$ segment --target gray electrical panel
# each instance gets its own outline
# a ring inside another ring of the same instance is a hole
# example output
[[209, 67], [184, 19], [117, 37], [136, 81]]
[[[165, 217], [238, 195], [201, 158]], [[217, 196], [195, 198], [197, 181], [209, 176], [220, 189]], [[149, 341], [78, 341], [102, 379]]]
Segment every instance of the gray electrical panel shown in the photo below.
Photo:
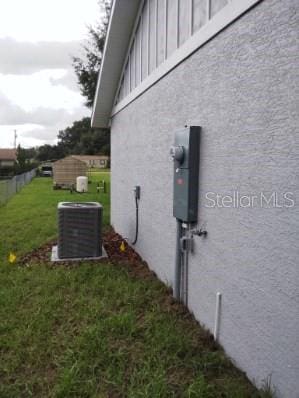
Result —
[[193, 223], [197, 221], [198, 203], [198, 190], [199, 168], [200, 136], [201, 127], [197, 126], [189, 126], [176, 132], [174, 145], [171, 149], [171, 154], [174, 161], [174, 179], [173, 202], [173, 216], [183, 222]]

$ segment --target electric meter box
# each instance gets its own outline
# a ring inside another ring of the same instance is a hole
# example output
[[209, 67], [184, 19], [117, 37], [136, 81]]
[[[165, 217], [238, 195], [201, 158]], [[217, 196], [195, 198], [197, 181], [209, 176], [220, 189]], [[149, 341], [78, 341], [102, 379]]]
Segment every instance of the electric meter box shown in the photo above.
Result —
[[176, 132], [174, 145], [171, 149], [171, 153], [174, 163], [174, 178], [173, 201], [173, 216], [183, 222], [189, 223], [193, 223], [197, 221], [198, 205], [199, 173], [200, 137], [201, 127], [197, 126], [189, 126]]

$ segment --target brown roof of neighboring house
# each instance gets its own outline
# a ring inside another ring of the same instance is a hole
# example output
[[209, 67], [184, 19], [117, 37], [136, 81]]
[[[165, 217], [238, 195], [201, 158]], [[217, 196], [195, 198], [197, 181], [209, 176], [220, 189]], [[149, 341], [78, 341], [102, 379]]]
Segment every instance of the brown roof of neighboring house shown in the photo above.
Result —
[[109, 158], [109, 156], [103, 155], [72, 155], [72, 157], [73, 157], [80, 160], [108, 160]]
[[11, 160], [16, 161], [17, 154], [15, 149], [10, 149], [0, 148], [0, 160]]

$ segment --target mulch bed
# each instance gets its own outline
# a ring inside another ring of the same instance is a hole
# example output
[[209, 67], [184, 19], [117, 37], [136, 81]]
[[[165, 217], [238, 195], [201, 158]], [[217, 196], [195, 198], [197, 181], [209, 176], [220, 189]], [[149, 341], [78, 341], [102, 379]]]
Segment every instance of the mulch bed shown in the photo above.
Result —
[[[126, 266], [129, 270], [130, 273], [138, 274], [138, 276], [145, 277], [152, 277], [156, 275], [148, 268], [147, 264], [131, 246], [118, 234], [111, 228], [108, 228], [103, 234], [103, 244], [108, 255], [108, 258], [104, 258], [100, 260], [92, 260], [94, 264], [101, 263], [112, 263], [118, 265]], [[32, 265], [42, 263], [51, 266], [62, 266], [73, 267], [79, 265], [81, 261], [66, 261], [52, 262], [50, 259], [53, 246], [57, 245], [57, 241], [50, 241], [38, 248], [24, 255], [18, 262], [19, 265], [28, 267]], [[122, 242], [124, 246], [124, 250], [121, 250]]]
[[[103, 244], [106, 250], [109, 259], [114, 262], [134, 263], [135, 264], [144, 262], [143, 261], [136, 251], [118, 234], [111, 228], [103, 234]], [[121, 248], [122, 242], [124, 245], [124, 249], [122, 252]]]

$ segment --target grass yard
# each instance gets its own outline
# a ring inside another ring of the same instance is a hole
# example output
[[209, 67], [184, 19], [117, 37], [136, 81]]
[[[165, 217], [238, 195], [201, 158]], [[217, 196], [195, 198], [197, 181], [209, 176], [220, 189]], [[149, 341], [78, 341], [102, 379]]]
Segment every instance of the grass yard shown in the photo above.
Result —
[[7, 263], [8, 252], [16, 253], [17, 259], [26, 253], [55, 238], [57, 233], [56, 220], [56, 209], [58, 201], [89, 201], [100, 200], [104, 207], [104, 220], [107, 226], [109, 218], [109, 194], [96, 194], [96, 181], [105, 179], [109, 183], [109, 173], [93, 173], [90, 193], [82, 195], [65, 191], [52, 191], [50, 178], [37, 178], [0, 209], [0, 368], [0, 398], [39, 397], [88, 397], [92, 398], [111, 397], [175, 397], [218, 398], [267, 397], [271, 395], [266, 391], [257, 391], [240, 371], [235, 368], [206, 332], [202, 330], [182, 306], [173, 301], [166, 287], [155, 278], [132, 276], [127, 267], [118, 264], [86, 262], [71, 267], [34, 264], [28, 267]]

